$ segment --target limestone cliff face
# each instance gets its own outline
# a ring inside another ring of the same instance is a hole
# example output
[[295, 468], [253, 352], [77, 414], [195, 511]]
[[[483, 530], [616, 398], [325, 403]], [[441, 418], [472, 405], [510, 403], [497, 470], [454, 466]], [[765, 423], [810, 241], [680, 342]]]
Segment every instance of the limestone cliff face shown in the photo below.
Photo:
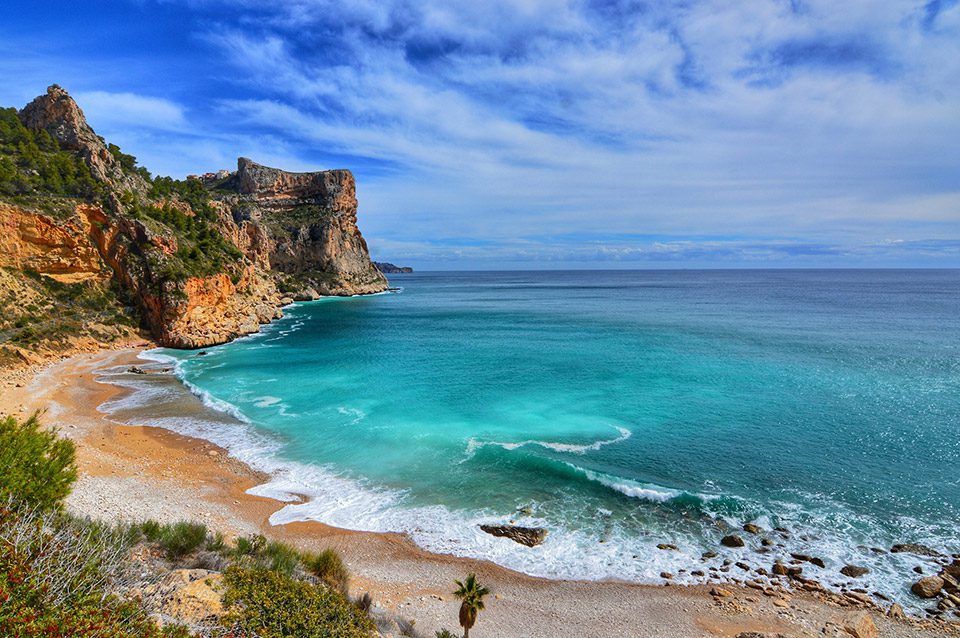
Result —
[[[163, 346], [195, 348], [213, 345], [259, 330], [259, 326], [281, 316], [280, 306], [295, 299], [311, 299], [323, 295], [349, 295], [385, 291], [388, 282], [370, 261], [367, 246], [357, 226], [357, 203], [354, 179], [349, 171], [291, 173], [262, 166], [241, 157], [225, 188], [212, 195], [202, 221], [243, 253], [214, 272], [204, 265], [195, 276], [181, 267], [186, 263], [206, 264], [197, 243], [211, 241], [192, 226], [196, 211], [174, 195], [166, 201], [150, 193], [150, 184], [136, 172], [124, 167], [86, 121], [81, 110], [64, 90], [54, 85], [18, 113], [27, 129], [47, 131], [63, 148], [77, 152], [84, 160], [94, 178], [105, 186], [104, 202], [78, 203], [72, 213], [58, 219], [36, 211], [0, 203], [0, 267], [29, 268], [69, 281], [114, 277], [140, 308], [144, 322]], [[163, 215], [178, 215], [193, 228], [192, 235], [182, 229]], [[144, 215], [145, 206], [156, 212]]]
[[56, 219], [48, 215], [19, 206], [0, 203], [0, 266], [33, 270], [63, 282], [75, 282], [90, 279], [107, 279], [111, 274], [102, 261], [96, 246], [90, 239], [94, 206], [78, 205], [73, 215], [63, 219]]
[[248, 248], [255, 248], [248, 256], [252, 259], [266, 260], [271, 268], [294, 277], [300, 284], [297, 298], [312, 298], [320, 295], [347, 295], [379, 292], [387, 289], [387, 280], [371, 262], [367, 246], [357, 226], [357, 202], [355, 180], [350, 170], [336, 170], [302, 173], [293, 173], [263, 166], [245, 158], [239, 158], [235, 181], [240, 195], [235, 206], [237, 223], [251, 222], [266, 232], [259, 235], [254, 231], [246, 231], [251, 240]]

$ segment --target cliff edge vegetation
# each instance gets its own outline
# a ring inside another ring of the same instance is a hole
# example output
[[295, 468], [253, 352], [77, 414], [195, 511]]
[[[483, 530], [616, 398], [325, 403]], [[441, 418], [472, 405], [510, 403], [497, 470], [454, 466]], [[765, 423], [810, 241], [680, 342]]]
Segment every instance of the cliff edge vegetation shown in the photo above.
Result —
[[0, 297], [5, 311], [0, 318], [0, 365], [42, 354], [69, 351], [84, 343], [101, 343], [135, 336], [140, 329], [164, 346], [192, 348], [214, 345], [258, 330], [260, 325], [280, 316], [282, 304], [329, 295], [353, 295], [385, 291], [387, 279], [371, 262], [365, 242], [357, 226], [356, 184], [348, 170], [290, 173], [240, 157], [236, 172], [222, 171], [181, 180], [153, 175], [133, 157], [94, 133], [77, 104], [62, 87], [54, 85], [22, 109], [0, 108]]

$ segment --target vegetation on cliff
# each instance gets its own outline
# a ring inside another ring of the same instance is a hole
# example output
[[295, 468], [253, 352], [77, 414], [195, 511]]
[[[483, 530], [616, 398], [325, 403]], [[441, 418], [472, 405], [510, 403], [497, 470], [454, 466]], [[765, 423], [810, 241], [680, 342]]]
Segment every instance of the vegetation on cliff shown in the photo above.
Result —
[[61, 150], [59, 143], [46, 130], [32, 131], [22, 124], [15, 109], [3, 107], [0, 111], [0, 195], [19, 201], [30, 202], [37, 196], [57, 196], [79, 198], [89, 202], [97, 200], [103, 195], [104, 187], [94, 179], [88, 167], [76, 153]]

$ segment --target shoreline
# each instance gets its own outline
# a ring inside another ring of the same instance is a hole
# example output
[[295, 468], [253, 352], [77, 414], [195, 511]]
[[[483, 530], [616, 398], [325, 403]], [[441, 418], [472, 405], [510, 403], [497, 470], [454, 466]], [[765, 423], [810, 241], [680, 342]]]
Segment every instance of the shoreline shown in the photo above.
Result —
[[[369, 592], [380, 605], [416, 620], [418, 629], [431, 633], [443, 627], [456, 629], [457, 604], [450, 595], [453, 580], [473, 570], [495, 593], [473, 633], [483, 635], [678, 636], [733, 636], [742, 631], [782, 632], [791, 635], [816, 634], [825, 623], [842, 627], [848, 616], [864, 607], [851, 600], [830, 601], [804, 591], [766, 592], [732, 584], [668, 586], [611, 581], [554, 580], [529, 576], [486, 561], [427, 552], [403, 534], [350, 531], [311, 521], [272, 526], [267, 519], [286, 504], [275, 499], [247, 494], [248, 490], [267, 481], [269, 477], [226, 455], [223, 447], [154, 426], [117, 423], [96, 408], [131, 391], [95, 380], [97, 369], [141, 363], [139, 347], [80, 355], [30, 368], [31, 382], [15, 386], [6, 370], [0, 379], [3, 390], [0, 412], [23, 416], [44, 408], [44, 423], [56, 422], [62, 434], [76, 441], [80, 477], [67, 503], [73, 512], [109, 520], [155, 518], [165, 522], [186, 519], [198, 520], [229, 536], [260, 533], [312, 550], [331, 547], [340, 552], [352, 572], [351, 588], [354, 593]], [[941, 635], [948, 630], [960, 635], [960, 624], [920, 620], [894, 621], [877, 610], [870, 615], [885, 635]], [[730, 596], [710, 595], [720, 588]]]

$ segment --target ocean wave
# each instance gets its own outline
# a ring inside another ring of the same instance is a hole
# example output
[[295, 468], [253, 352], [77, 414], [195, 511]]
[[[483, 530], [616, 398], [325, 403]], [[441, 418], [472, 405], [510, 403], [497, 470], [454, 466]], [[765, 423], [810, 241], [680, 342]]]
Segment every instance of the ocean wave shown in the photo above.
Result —
[[602, 449], [602, 447], [618, 443], [628, 439], [632, 436], [632, 432], [625, 428], [617, 426], [610, 426], [618, 431], [619, 435], [615, 438], [599, 440], [588, 444], [576, 444], [535, 440], [528, 440], [516, 442], [481, 441], [471, 437], [467, 443], [466, 453], [468, 458], [472, 457], [478, 449], [488, 446], [494, 446], [511, 451], [527, 446], [537, 446], [563, 453], [584, 454], [589, 451]]
[[659, 503], [663, 503], [675, 499], [685, 493], [681, 491], [647, 483], [643, 483], [590, 470], [571, 464], [566, 464], [571, 468], [582, 474], [588, 479], [630, 497]]

